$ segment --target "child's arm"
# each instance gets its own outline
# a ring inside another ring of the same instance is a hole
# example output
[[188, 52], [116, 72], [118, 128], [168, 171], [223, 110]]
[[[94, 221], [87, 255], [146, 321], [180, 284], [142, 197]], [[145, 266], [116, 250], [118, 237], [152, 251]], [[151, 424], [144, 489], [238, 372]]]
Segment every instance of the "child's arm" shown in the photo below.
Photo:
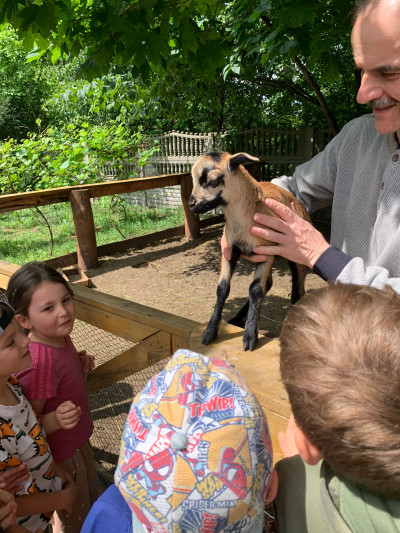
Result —
[[86, 377], [89, 372], [94, 368], [95, 364], [94, 362], [95, 358], [94, 356], [86, 353], [86, 350], [82, 350], [78, 352], [85, 377]]
[[80, 496], [80, 489], [73, 482], [66, 485], [66, 487], [59, 491], [54, 492], [25, 494], [17, 497], [16, 499], [17, 507], [17, 516], [31, 516], [31, 515], [61, 510], [71, 513]]
[[31, 405], [39, 416], [44, 428], [45, 428], [46, 434], [50, 434], [60, 429], [66, 429], [64, 430], [73, 429], [78, 424], [81, 414], [81, 407], [76, 405], [71, 401], [66, 401], [59, 405], [55, 411], [43, 414], [42, 412], [45, 404], [45, 400], [30, 400]]
[[16, 517], [17, 505], [14, 496], [10, 492], [0, 489], [0, 524], [1, 528], [5, 529], [10, 526], [15, 525], [16, 521]]
[[281, 432], [278, 432], [278, 439], [280, 447], [284, 457], [291, 457], [300, 453], [296, 445], [295, 439], [295, 435], [298, 428], [297, 427], [293, 414], [291, 414], [288, 423], [287, 428], [285, 433]]

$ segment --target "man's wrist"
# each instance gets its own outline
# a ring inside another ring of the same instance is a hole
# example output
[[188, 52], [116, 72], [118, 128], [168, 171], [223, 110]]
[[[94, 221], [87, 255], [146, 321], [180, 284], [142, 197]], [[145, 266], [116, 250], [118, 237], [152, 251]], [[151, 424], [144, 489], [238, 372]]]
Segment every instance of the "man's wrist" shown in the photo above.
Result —
[[335, 247], [329, 246], [318, 258], [315, 262], [312, 268], [313, 272], [326, 281], [332, 280], [336, 280], [343, 269], [353, 258]]

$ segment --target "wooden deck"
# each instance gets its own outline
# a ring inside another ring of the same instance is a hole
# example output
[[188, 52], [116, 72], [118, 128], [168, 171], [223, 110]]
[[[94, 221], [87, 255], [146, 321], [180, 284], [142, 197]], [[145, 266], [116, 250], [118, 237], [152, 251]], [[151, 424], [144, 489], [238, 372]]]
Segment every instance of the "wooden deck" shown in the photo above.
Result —
[[256, 349], [251, 352], [243, 350], [242, 341], [243, 329], [222, 322], [218, 338], [214, 343], [208, 346], [201, 345], [201, 339], [206, 323], [193, 330], [190, 337], [190, 348], [194, 351], [212, 357], [216, 357], [225, 359], [236, 368], [244, 378], [254, 393], [261, 405], [267, 417], [272, 440], [274, 455], [274, 464], [283, 457], [278, 442], [277, 435], [279, 431], [285, 431], [290, 413], [288, 397], [280, 379], [279, 360], [279, 340], [260, 337]]

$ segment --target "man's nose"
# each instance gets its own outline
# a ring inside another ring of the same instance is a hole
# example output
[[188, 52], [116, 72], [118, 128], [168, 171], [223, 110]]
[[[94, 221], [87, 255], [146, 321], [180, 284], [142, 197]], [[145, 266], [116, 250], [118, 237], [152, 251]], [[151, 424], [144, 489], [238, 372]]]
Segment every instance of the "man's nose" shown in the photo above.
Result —
[[362, 73], [361, 84], [357, 94], [357, 102], [361, 104], [366, 104], [372, 100], [381, 98], [384, 94], [384, 90], [378, 80], [375, 74]]

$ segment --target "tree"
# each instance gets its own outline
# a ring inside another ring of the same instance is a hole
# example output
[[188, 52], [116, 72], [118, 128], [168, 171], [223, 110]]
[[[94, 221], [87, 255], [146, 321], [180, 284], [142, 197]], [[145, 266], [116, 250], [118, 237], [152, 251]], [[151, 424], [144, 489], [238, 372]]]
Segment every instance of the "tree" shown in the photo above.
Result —
[[46, 76], [42, 76], [42, 65], [26, 65], [26, 53], [14, 30], [6, 27], [0, 31], [0, 139], [11, 137], [18, 139], [24, 138], [29, 132], [36, 128], [36, 120], [43, 120], [42, 104], [50, 92], [50, 87]]

